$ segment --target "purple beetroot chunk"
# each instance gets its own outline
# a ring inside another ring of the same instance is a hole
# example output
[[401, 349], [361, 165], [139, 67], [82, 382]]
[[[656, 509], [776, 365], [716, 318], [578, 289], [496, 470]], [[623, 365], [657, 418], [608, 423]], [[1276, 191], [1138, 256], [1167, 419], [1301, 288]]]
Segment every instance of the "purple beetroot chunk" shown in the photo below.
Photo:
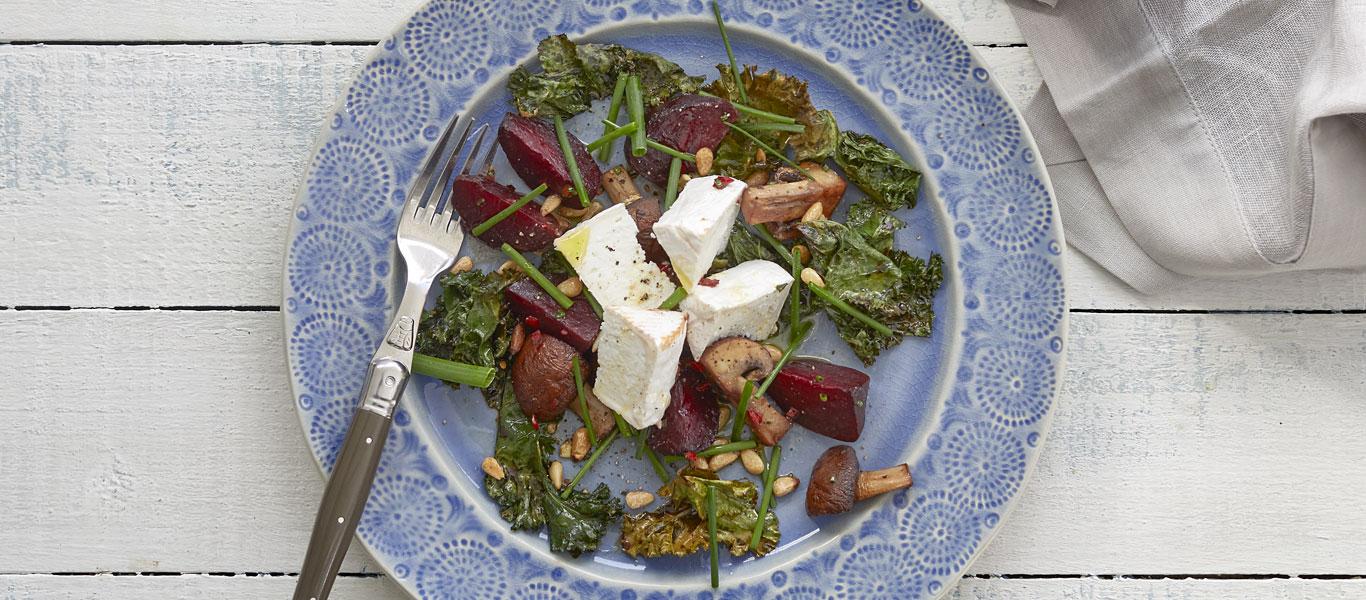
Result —
[[[730, 130], [725, 123], [737, 121], [738, 113], [731, 103], [723, 99], [693, 94], [682, 94], [669, 99], [652, 110], [647, 117], [647, 136], [664, 145], [684, 152], [695, 153], [703, 147], [715, 149]], [[632, 169], [649, 180], [661, 186], [666, 185], [671, 157], [656, 149], [649, 149], [644, 156], [638, 157], [628, 154], [628, 161]], [[692, 174], [695, 170], [691, 163], [683, 162], [683, 172]]]
[[857, 370], [819, 360], [805, 359], [794, 359], [780, 371], [768, 391], [770, 397], [789, 412], [796, 423], [812, 431], [841, 441], [854, 442], [860, 437], [864, 422], [864, 415], [868, 392], [869, 376]]
[[652, 449], [661, 454], [680, 454], [702, 450], [714, 442], [719, 414], [718, 396], [714, 386], [700, 373], [685, 366], [681, 370], [671, 390], [671, 400], [662, 420], [650, 432], [647, 442]]
[[[463, 175], [455, 178], [452, 184], [451, 200], [460, 216], [462, 227], [467, 231], [492, 217], [512, 204], [522, 196], [512, 187], [498, 183], [485, 174], [475, 176]], [[561, 232], [556, 221], [540, 213], [539, 206], [534, 203], [528, 203], [482, 234], [479, 239], [493, 246], [498, 246], [505, 242], [520, 251], [539, 251], [548, 246]]]
[[580, 352], [589, 352], [599, 332], [601, 322], [583, 297], [577, 298], [569, 309], [563, 309], [533, 280], [525, 278], [511, 284], [504, 290], [504, 294], [513, 312], [530, 323], [535, 323], [535, 328], [553, 335]]
[[[549, 187], [544, 195], [557, 194], [567, 201], [577, 196], [564, 155], [561, 149], [553, 126], [541, 120], [524, 117], [514, 113], [507, 113], [499, 128], [498, 141], [513, 168], [528, 187], [534, 188], [544, 182]], [[572, 134], [568, 134], [568, 140], [586, 188], [587, 195], [592, 199], [602, 192], [602, 173], [583, 143]]]

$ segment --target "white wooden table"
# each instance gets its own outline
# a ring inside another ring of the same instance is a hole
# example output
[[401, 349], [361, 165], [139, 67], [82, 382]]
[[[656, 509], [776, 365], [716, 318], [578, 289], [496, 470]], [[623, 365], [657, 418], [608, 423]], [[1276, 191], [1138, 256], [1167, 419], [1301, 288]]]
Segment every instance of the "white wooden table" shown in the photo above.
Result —
[[[295, 187], [325, 115], [372, 45], [412, 9], [417, 0], [87, 0], [0, 0], [0, 65], [0, 374], [0, 598], [282, 598], [292, 589], [322, 485], [304, 443], [287, 387], [280, 312], [281, 255]], [[1300, 275], [1204, 286], [1155, 297], [1138, 296], [1073, 251], [1067, 258], [1072, 321], [1068, 375], [1041, 463], [1019, 506], [956, 592], [957, 598], [1366, 598], [1366, 277], [1359, 273]], [[1017, 100], [1028, 99], [1040, 79], [1007, 10], [995, 0], [933, 1], [973, 42]], [[340, 598], [400, 599], [404, 596], [357, 547], [338, 586]]]

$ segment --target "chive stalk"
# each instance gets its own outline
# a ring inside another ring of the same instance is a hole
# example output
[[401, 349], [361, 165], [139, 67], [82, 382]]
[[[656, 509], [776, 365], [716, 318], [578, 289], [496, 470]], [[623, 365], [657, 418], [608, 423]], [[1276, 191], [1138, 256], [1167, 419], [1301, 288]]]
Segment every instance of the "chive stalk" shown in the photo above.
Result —
[[773, 484], [781, 459], [781, 445], [775, 445], [771, 451], [764, 477], [764, 489], [755, 526], [750, 539], [750, 550], [757, 552], [760, 543], [766, 519], [773, 496]]
[[675, 157], [671, 159], [669, 171], [663, 203], [663, 209], [668, 210], [676, 199], [678, 192], [679, 180], [681, 175], [682, 159]]
[[[615, 121], [620, 111], [627, 85], [627, 76], [624, 74], [619, 74], [616, 80], [608, 112], [608, 120]], [[610, 143], [613, 138], [609, 138], [599, 147], [602, 147], [597, 156], [600, 161], [607, 162], [610, 160], [612, 149]], [[609, 130], [605, 126], [604, 131], [604, 139], [609, 134]], [[590, 145], [590, 152], [593, 148]]]
[[597, 437], [594, 425], [589, 413], [579, 355], [575, 354], [572, 358], [572, 365], [577, 397], [579, 404], [580, 411], [591, 445], [597, 446]]
[[479, 388], [484, 388], [491, 384], [495, 375], [495, 369], [453, 361], [415, 352], [412, 361], [413, 372], [438, 378], [449, 382], [461, 384]]
[[567, 296], [519, 252], [505, 242], [501, 247], [502, 251], [525, 273], [529, 276], [549, 294], [562, 309], [569, 309], [574, 302]]
[[766, 123], [751, 123], [741, 126], [749, 132], [765, 131], [778, 131], [798, 133], [803, 133], [805, 130], [805, 126], [797, 123], [784, 123], [768, 122]]
[[[687, 162], [696, 163], [696, 158], [695, 154], [681, 151], [670, 147], [650, 138], [646, 137], [644, 142], [647, 148], [654, 149], [673, 157]], [[608, 120], [603, 120], [604, 124], [618, 129], [628, 127], [631, 125], [617, 125], [613, 122]]]
[[[759, 109], [737, 102], [733, 100], [727, 99], [736, 110], [742, 114], [766, 121], [789, 124], [797, 123], [795, 118]], [[720, 97], [700, 89], [697, 94], [714, 97]]]
[[688, 295], [686, 290], [682, 286], [678, 286], [671, 295], [664, 300], [658, 308], [660, 310], [671, 310], [677, 307], [682, 300]]
[[726, 444], [714, 445], [696, 453], [698, 457], [709, 457], [729, 452], [736, 452], [757, 447], [757, 443], [753, 440], [739, 440], [741, 441], [731, 442]]
[[887, 336], [895, 336], [893, 330], [837, 297], [822, 287], [815, 285], [808, 285], [811, 292], [835, 308], [862, 322], [881, 334]]
[[[714, 589], [719, 587], [719, 555], [717, 527], [717, 505], [715, 489], [713, 485], [707, 483], [707, 514], [709, 538], [711, 586]], [[762, 526], [762, 516], [759, 522]]]
[[790, 252], [789, 257], [791, 265], [791, 275], [793, 279], [791, 286], [789, 298], [789, 327], [788, 334], [790, 343], [795, 339], [800, 318], [801, 289], [802, 283], [800, 276], [802, 266], [800, 258], [796, 252]]
[[747, 93], [740, 74], [728, 36], [727, 30], [724, 23], [718, 3], [714, 0], [712, 3], [712, 8], [728, 58], [730, 68], [738, 94], [742, 102], [748, 103]]
[[596, 447], [592, 454], [588, 458], [580, 469], [560, 493], [562, 499], [567, 499], [572, 491], [578, 483], [593, 465], [602, 453], [610, 446], [617, 436], [617, 432], [613, 431], [604, 439], [602, 444]]
[[730, 128], [748, 138], [761, 148], [770, 156], [775, 156], [785, 163], [796, 169], [808, 178], [814, 179], [811, 173], [789, 158], [783, 153], [776, 150], [746, 130], [732, 123], [726, 122], [725, 124]]
[[586, 208], [589, 204], [589, 198], [582, 177], [581, 173], [569, 142], [562, 117], [556, 116], [554, 124], [558, 142], [566, 161], [568, 171], [582, 206]]
[[471, 234], [477, 237], [484, 233], [513, 214], [547, 189], [547, 185], [544, 182], [523, 196], [516, 201], [494, 215], [487, 220], [477, 225], [471, 230]]
[[603, 309], [601, 305], [586, 287], [583, 291], [584, 297], [587, 301], [594, 312], [599, 319], [603, 319]]
[[615, 139], [634, 133], [637, 128], [635, 122], [629, 122], [621, 126], [616, 126], [612, 120], [603, 120], [604, 127], [607, 131], [603, 136], [587, 144], [586, 148], [591, 152], [611, 143]]
[[620, 431], [623, 437], [633, 437], [636, 433], [634, 429], [628, 424], [624, 420], [619, 414], [613, 411], [613, 415], [616, 425], [616, 430]]
[[754, 394], [755, 388], [752, 380], [746, 380], [739, 400], [736, 406], [734, 413], [731, 434], [731, 439], [738, 439], [742, 433], [746, 422], [745, 415], [749, 404]]
[[670, 480], [667, 470], [661, 462], [654, 450], [646, 446], [645, 452], [655, 472], [660, 479], [662, 484], [667, 484]]
[[628, 80], [626, 94], [628, 114], [637, 127], [631, 138], [631, 155], [639, 157], [646, 153], [646, 126], [643, 102], [641, 94], [639, 76], [631, 75]]
[[646, 447], [646, 435], [639, 435], [637, 438], [637, 449], [634, 457], [637, 461], [643, 458]]

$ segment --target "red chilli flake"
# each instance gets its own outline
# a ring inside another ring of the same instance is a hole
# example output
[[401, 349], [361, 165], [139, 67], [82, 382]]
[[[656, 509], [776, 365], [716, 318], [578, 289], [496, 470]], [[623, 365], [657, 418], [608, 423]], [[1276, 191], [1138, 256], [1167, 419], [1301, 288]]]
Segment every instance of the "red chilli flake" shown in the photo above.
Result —
[[690, 461], [690, 462], [695, 461], [698, 459], [697, 453], [693, 451], [687, 451], [684, 455], [686, 459]]
[[798, 416], [799, 412], [796, 408], [792, 408], [786, 411], [785, 415], [789, 420], [793, 419]]
[[713, 183], [713, 187], [716, 189], [723, 189], [735, 180], [733, 178], [726, 176], [717, 176]]
[[525, 317], [524, 322], [528, 327], [534, 328], [538, 328], [540, 323], [538, 317], [529, 315]]
[[699, 285], [707, 287], [715, 287], [719, 285], [719, 281], [708, 277], [704, 277], [699, 281]]
[[540, 426], [538, 421], [535, 415], [533, 414], [530, 419], [531, 424], [534, 430], [539, 430]]
[[695, 371], [701, 373], [699, 372], [704, 372], [704, 367], [701, 362], [696, 361], [692, 361], [689, 366]]

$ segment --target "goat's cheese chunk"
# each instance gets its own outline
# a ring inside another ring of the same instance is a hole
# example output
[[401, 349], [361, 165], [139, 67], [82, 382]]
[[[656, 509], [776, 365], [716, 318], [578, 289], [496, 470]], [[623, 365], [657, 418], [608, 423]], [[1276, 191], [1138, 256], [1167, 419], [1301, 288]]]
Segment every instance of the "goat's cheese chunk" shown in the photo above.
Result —
[[622, 306], [606, 307], [598, 341], [598, 368], [594, 393], [602, 403], [620, 414], [631, 426], [640, 429], [656, 424], [662, 419], [671, 399], [670, 392], [676, 377], [685, 337], [687, 315], [680, 312]]
[[691, 293], [696, 285], [710, 269], [713, 261], [727, 243], [732, 226], [740, 210], [739, 201], [747, 185], [743, 181], [715, 176], [691, 179], [679, 193], [675, 202], [654, 225], [653, 230], [660, 244], [669, 256], [673, 270], [684, 288]]
[[623, 204], [617, 204], [582, 222], [555, 240], [554, 247], [563, 254], [588, 289], [603, 307], [624, 305], [647, 308], [657, 307], [674, 291], [676, 287], [659, 267], [648, 260], [637, 239], [637, 225]]
[[756, 340], [763, 340], [774, 334], [793, 279], [787, 270], [772, 262], [764, 260], [751, 260], [714, 274], [709, 278], [716, 281], [716, 286], [697, 285], [679, 306], [688, 316], [687, 341], [693, 356], [700, 356], [713, 341], [730, 336], [741, 336]]

